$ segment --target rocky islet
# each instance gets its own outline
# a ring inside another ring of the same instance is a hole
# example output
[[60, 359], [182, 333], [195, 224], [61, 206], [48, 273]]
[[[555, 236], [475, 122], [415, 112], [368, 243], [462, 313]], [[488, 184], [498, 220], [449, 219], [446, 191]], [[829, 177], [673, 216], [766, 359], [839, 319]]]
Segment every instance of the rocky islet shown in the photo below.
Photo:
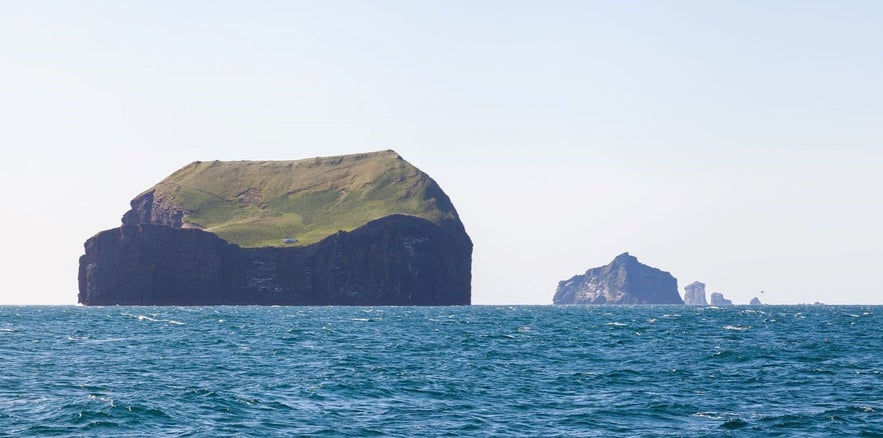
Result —
[[689, 305], [695, 305], [704, 306], [708, 305], [705, 293], [705, 284], [698, 281], [696, 281], [684, 287], [685, 292], [684, 299], [684, 304]]

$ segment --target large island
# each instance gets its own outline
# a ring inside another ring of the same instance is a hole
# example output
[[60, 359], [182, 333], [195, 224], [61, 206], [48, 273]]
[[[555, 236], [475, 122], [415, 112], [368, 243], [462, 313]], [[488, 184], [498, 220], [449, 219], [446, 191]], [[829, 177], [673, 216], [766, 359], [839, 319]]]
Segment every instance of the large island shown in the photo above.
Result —
[[472, 244], [451, 202], [435, 181], [392, 151], [291, 161], [192, 162], [134, 199], [119, 228], [103, 231], [88, 240], [79, 267], [79, 302], [86, 305], [213, 305], [236, 304], [291, 305], [470, 305]]

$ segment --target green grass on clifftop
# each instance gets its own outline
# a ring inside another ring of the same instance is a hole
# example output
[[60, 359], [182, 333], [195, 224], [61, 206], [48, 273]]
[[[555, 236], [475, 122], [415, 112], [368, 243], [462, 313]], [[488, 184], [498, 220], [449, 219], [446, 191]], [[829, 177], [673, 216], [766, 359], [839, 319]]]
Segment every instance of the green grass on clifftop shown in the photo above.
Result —
[[155, 186], [155, 199], [187, 210], [185, 222], [215, 233], [230, 242], [246, 247], [283, 246], [282, 238], [297, 237], [299, 245], [314, 243], [340, 230], [349, 231], [370, 221], [394, 214], [405, 214], [421, 217], [437, 223], [447, 218], [456, 218], [456, 214], [448, 200], [434, 197], [440, 192], [429, 177], [392, 151], [293, 161], [273, 161], [195, 162], [179, 170]]

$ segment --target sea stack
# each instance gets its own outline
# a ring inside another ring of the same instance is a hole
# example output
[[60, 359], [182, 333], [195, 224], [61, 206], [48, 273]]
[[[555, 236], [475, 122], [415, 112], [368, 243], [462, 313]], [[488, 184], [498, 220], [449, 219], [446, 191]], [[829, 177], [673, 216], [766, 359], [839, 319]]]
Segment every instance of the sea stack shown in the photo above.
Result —
[[471, 242], [450, 199], [430, 177], [391, 151], [290, 161], [193, 162], [135, 198], [120, 227], [105, 231], [87, 240], [79, 269], [79, 302], [86, 305], [213, 305], [236, 304], [283, 305], [468, 305], [471, 300]]
[[733, 304], [731, 300], [726, 299], [722, 293], [715, 292], [711, 294], [710, 303], [713, 306], [729, 306]]
[[683, 301], [687, 305], [691, 305], [704, 306], [708, 305], [705, 292], [705, 284], [695, 280], [694, 282], [684, 287], [685, 293]]
[[584, 274], [575, 276], [559, 283], [553, 299], [553, 304], [564, 305], [587, 304], [684, 304], [677, 290], [677, 281], [670, 273], [639, 263], [637, 258], [627, 252], [618, 256], [608, 265], [591, 269]]
[[762, 304], [758, 298], [756, 297], [755, 297], [751, 299], [749, 305], [753, 306], [757, 306], [762, 305]]

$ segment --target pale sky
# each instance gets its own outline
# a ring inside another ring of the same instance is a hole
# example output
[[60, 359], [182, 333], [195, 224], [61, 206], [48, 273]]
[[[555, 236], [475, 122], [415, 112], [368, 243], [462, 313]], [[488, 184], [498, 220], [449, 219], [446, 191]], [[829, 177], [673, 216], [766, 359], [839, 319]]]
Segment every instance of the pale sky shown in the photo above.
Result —
[[0, 1], [0, 155], [2, 166], [0, 304], [75, 304], [78, 260], [87, 237], [117, 226], [131, 199], [182, 166], [196, 160], [284, 160], [392, 149], [433, 177], [452, 199], [474, 243], [472, 297], [475, 304], [550, 304], [558, 282], [606, 263], [624, 251], [677, 277], [680, 291], [696, 279], [740, 304], [758, 295], [767, 303], [883, 304], [880, 282], [883, 254], [883, 1], [851, 1], [415, 1], [238, 1]]

